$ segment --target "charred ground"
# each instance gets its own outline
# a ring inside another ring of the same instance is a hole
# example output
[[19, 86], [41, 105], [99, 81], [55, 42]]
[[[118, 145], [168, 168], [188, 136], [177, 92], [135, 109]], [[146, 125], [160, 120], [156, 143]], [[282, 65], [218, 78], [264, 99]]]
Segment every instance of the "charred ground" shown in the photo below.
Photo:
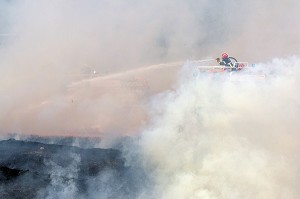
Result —
[[[106, 198], [116, 198], [123, 197], [134, 198], [139, 191], [145, 178], [144, 173], [135, 167], [125, 166], [125, 161], [120, 150], [115, 149], [85, 148], [55, 144], [49, 144], [33, 141], [24, 141], [9, 139], [0, 141], [0, 198], [54, 198], [52, 192], [60, 192], [65, 193], [65, 190], [72, 187], [71, 194], [76, 194], [83, 198], [93, 198], [94, 193], [93, 189], [102, 190]], [[93, 188], [91, 190], [91, 183]]]

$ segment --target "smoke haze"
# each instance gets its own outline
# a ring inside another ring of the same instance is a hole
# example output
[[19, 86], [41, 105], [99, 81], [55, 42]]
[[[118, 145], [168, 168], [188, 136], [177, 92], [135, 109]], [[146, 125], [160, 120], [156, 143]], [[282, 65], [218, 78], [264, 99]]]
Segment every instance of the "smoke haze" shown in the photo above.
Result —
[[[108, 144], [117, 137], [125, 135], [138, 135], [138, 141], [124, 153], [128, 165], [140, 164], [153, 181], [153, 187], [144, 191], [140, 198], [145, 199], [159, 198], [164, 199], [179, 198], [208, 199], [263, 198], [299, 198], [300, 161], [297, 154], [299, 148], [300, 80], [299, 36], [300, 2], [295, 0], [236, 1], [232, 0], [152, 0], [148, 1], [126, 0], [98, 0], [82, 1], [78, 0], [30, 1], [0, 0], [0, 134], [13, 133], [47, 135], [104, 136]], [[191, 65], [185, 60], [215, 58], [224, 51], [239, 60], [257, 63], [255, 71], [267, 74], [266, 81], [250, 81], [232, 82], [228, 80], [213, 79], [195, 75]], [[55, 178], [58, 171], [55, 164], [51, 186], [47, 188], [48, 198], [75, 197], [77, 189], [73, 184], [56, 194], [54, 189], [61, 184], [60, 178]], [[97, 182], [115, 182], [112, 176], [108, 174], [91, 180], [90, 198], [97, 198], [101, 194]], [[71, 175], [76, 177], [77, 160], [75, 156]], [[137, 155], [141, 160], [137, 163], [133, 161]], [[106, 198], [112, 196], [108, 192]]]
[[[117, 95], [111, 93], [112, 81], [102, 83], [106, 94], [104, 98], [101, 94], [91, 99], [95, 89], [84, 89], [86, 96], [76, 100], [81, 104], [74, 106], [69, 103], [75, 101], [66, 90], [67, 85], [76, 80], [81, 79], [80, 72], [84, 68], [97, 71], [97, 74], [104, 75], [135, 69], [144, 66], [165, 62], [184, 61], [191, 58], [198, 59], [209, 57], [215, 57], [225, 50], [241, 60], [252, 61], [266, 61], [272, 58], [297, 54], [299, 43], [297, 20], [299, 16], [299, 2], [294, 0], [282, 2], [266, 1], [208, 1], [204, 0], [174, 1], [164, 1], [152, 0], [147, 2], [125, 1], [72, 1], [65, 0], [36, 2], [30, 1], [1, 1], [0, 55], [1, 85], [1, 132], [35, 133], [54, 134], [79, 134], [85, 131], [85, 135], [90, 134], [103, 134], [103, 132], [121, 132], [131, 134], [139, 129], [147, 119], [140, 97], [127, 97], [128, 89], [120, 90]], [[169, 88], [174, 84], [176, 71], [182, 64], [168, 71], [163, 67], [128, 77], [118, 78], [118, 82], [138, 77], [146, 80], [150, 88], [154, 83], [155, 91], [161, 91]], [[128, 120], [117, 116], [131, 111], [138, 119]], [[155, 84], [160, 80], [156, 78], [161, 78], [160, 86]], [[132, 111], [132, 106], [137, 104], [136, 109]]]
[[270, 69], [266, 81], [243, 81], [239, 82], [225, 81], [218, 78], [213, 79], [202, 76], [192, 78], [190, 73], [186, 74], [182, 73], [183, 80], [175, 91], [162, 94], [153, 99], [152, 108], [152, 124], [143, 132], [140, 144], [147, 167], [154, 177], [157, 187], [153, 192], [158, 194], [158, 198], [168, 199], [175, 198], [199, 198], [204, 199], [223, 198], [298, 198], [299, 194], [298, 188], [300, 184], [299, 177], [299, 169], [300, 163], [297, 153], [300, 145], [299, 140], [300, 136], [299, 132], [300, 98], [298, 90], [300, 70], [299, 69], [300, 61], [299, 57], [292, 57], [288, 59], [277, 59], [267, 64], [258, 64], [258, 68]]

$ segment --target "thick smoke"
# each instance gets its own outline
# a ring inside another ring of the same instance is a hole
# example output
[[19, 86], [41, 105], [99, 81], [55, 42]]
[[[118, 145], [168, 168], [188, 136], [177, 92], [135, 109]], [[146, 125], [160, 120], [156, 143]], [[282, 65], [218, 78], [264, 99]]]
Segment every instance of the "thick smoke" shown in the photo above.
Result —
[[73, 160], [66, 168], [60, 166], [55, 163], [50, 161], [46, 162], [47, 166], [51, 167], [50, 179], [51, 179], [49, 187], [48, 185], [45, 190], [41, 190], [38, 194], [37, 198], [53, 199], [60, 198], [75, 198], [78, 194], [78, 189], [76, 185], [75, 180], [77, 180], [78, 176], [78, 172], [79, 170], [78, 165], [80, 162], [80, 158], [81, 157], [76, 154], [70, 154], [70, 158], [71, 156]]
[[[300, 176], [299, 170], [300, 162], [297, 153], [300, 146], [299, 137], [300, 96], [298, 90], [300, 83], [300, 57], [291, 57], [286, 59], [275, 59], [271, 62], [263, 64], [258, 64], [255, 71], [258, 75], [262, 68], [268, 77], [264, 80], [258, 79], [253, 77], [239, 81], [232, 81], [217, 76], [213, 77], [205, 74], [193, 78], [189, 71], [184, 68], [181, 79], [180, 84], [175, 91], [164, 93], [155, 97], [151, 106], [153, 120], [151, 125], [144, 131], [140, 142], [146, 166], [154, 177], [157, 187], [153, 192], [157, 193], [159, 198], [165, 199], [178, 198], [212, 199], [219, 198], [225, 199], [240, 198], [298, 198], [299, 194]], [[185, 68], [192, 67], [186, 64]]]
[[[298, 92], [300, 83], [299, 38], [300, 31], [298, 24], [300, 3], [295, 0], [278, 1], [190, 0], [151, 0], [147, 1], [127, 0], [94, 0], [28, 1], [2, 0], [0, 6], [0, 134], [13, 133], [48, 135], [103, 135], [109, 142], [121, 134], [136, 134], [140, 132], [138, 144], [126, 151], [127, 166], [142, 167], [153, 183], [142, 190], [139, 199], [199, 198], [203, 199], [228, 198], [285, 198], [296, 199], [299, 195], [300, 176], [298, 152], [300, 136], [299, 131], [300, 97]], [[223, 50], [243, 61], [262, 62], [256, 65], [255, 73], [266, 73], [267, 78], [263, 81], [246, 77], [237, 81], [195, 73], [194, 68], [187, 63], [180, 72], [178, 83], [174, 85], [179, 64], [188, 59], [216, 58]], [[74, 156], [74, 162], [64, 170], [49, 161], [52, 168], [50, 185], [39, 193], [40, 198], [70, 198], [78, 196], [79, 190], [72, 179], [77, 177], [79, 158]], [[110, 171], [89, 180], [87, 198], [122, 198], [124, 192], [115, 191], [123, 185], [115, 180], [115, 174]], [[92, 75], [101, 77], [85, 80]], [[159, 65], [158, 64], [177, 62], [176, 64]], [[60, 176], [68, 176], [67, 181]]]
[[[118, 83], [137, 78], [126, 76], [95, 86], [91, 89], [79, 88], [74, 99], [74, 94], [70, 94], [67, 87], [71, 82], [86, 77], [79, 75], [83, 68], [97, 71], [97, 75], [104, 75], [164, 62], [183, 61], [190, 58], [200, 59], [206, 57], [215, 57], [225, 50], [241, 59], [255, 62], [269, 60], [275, 56], [280, 57], [297, 53], [299, 40], [299, 28], [295, 25], [299, 16], [299, 2], [295, 0], [282, 2], [266, 1], [256, 1], [242, 2], [217, 0], [160, 1], [154, 0], [143, 2], [131, 0], [123, 1], [92, 0], [88, 2], [79, 0], [73, 1], [7, 1], [0, 1], [0, 44], [0, 58], [1, 87], [0, 110], [1, 134], [14, 132], [21, 133], [79, 135], [98, 135], [107, 132], [133, 134], [146, 124], [147, 118], [144, 109], [144, 98], [128, 95], [128, 89], [119, 89]], [[153, 84], [165, 90], [171, 87], [176, 70], [166, 70], [162, 67], [152, 71], [148, 81], [150, 89]], [[144, 73], [139, 73], [138, 77], [143, 79], [149, 76], [148, 70]], [[120, 116], [128, 113], [129, 117], [125, 118]]]

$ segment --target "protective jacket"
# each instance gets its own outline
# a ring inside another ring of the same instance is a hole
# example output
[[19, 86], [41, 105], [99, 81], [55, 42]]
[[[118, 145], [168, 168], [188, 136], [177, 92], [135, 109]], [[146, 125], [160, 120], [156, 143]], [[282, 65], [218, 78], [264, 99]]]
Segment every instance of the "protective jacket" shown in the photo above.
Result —
[[233, 67], [233, 64], [229, 58], [223, 58], [225, 59], [221, 59], [223, 60], [219, 62], [220, 65], [229, 66], [229, 67]]

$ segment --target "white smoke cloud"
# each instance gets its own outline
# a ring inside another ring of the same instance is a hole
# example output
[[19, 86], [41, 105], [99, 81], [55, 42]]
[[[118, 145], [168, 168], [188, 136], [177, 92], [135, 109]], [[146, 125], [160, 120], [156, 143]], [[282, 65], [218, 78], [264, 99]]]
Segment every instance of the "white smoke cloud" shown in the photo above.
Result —
[[[0, 38], [0, 71], [1, 75], [0, 84], [0, 110], [1, 134], [13, 132], [26, 133], [42, 133], [44, 127], [50, 130], [42, 134], [78, 134], [85, 130], [87, 135], [115, 131], [122, 132], [137, 131], [138, 127], [144, 125], [138, 121], [145, 119], [143, 107], [131, 113], [139, 116], [131, 120], [122, 120], [117, 116], [131, 111], [127, 103], [120, 103], [118, 99], [125, 99], [131, 104], [140, 104], [140, 98], [132, 100], [127, 100], [127, 90], [121, 92], [117, 95], [98, 96], [93, 99], [81, 99], [80, 107], [70, 104], [71, 99], [66, 98], [66, 87], [72, 82], [81, 78], [77, 75], [83, 67], [89, 67], [96, 70], [100, 74], [108, 74], [141, 67], [146, 65], [184, 60], [191, 58], [214, 57], [226, 49], [230, 54], [240, 59], [252, 61], [268, 60], [275, 56], [279, 57], [287, 55], [297, 54], [299, 29], [296, 25], [299, 17], [299, 3], [295, 0], [274, 3], [274, 1], [259, 1], [243, 2], [216, 0], [161, 1], [155, 0], [140, 2], [132, 0], [122, 1], [92, 0], [88, 2], [79, 0], [73, 1], [66, 0], [60, 1], [11, 1], [1, 1]], [[165, 81], [170, 76], [174, 76], [176, 70], [170, 71], [163, 71], [160, 67], [150, 79], [150, 85], [154, 85], [164, 89], [169, 89], [173, 82]], [[92, 108], [87, 109], [83, 115], [78, 114], [87, 103], [89, 107], [104, 107], [105, 110]], [[90, 89], [88, 93], [83, 93], [85, 97], [89, 98], [95, 93], [95, 89]], [[97, 131], [94, 126], [101, 127]], [[106, 126], [119, 126], [112, 128]], [[147, 77], [148, 73], [142, 74]], [[118, 121], [113, 123], [108, 121]]]
[[[268, 63], [257, 64], [257, 72], [263, 69], [267, 74], [266, 81], [219, 82], [214, 79], [203, 79], [190, 73], [181, 74], [180, 85], [172, 91], [163, 92], [153, 99], [149, 112], [153, 121], [148, 129], [143, 131], [141, 143], [145, 161], [155, 178], [157, 187], [156, 192], [162, 198], [296, 198], [299, 194], [299, 161], [296, 156], [299, 146], [298, 135], [299, 123], [299, 57], [282, 58], [288, 55], [299, 55], [299, 28], [298, 23], [300, 2], [295, 0], [281, 1], [239, 1], [209, 0], [167, 1], [152, 0], [145, 2], [131, 0], [125, 1], [92, 0], [88, 2], [84, 1], [12, 1], [0, 1], [0, 74], [0, 130], [1, 134], [12, 132], [58, 134], [73, 133], [77, 135], [85, 135], [105, 133], [128, 132], [136, 133], [138, 127], [143, 127], [147, 117], [144, 108], [144, 98], [139, 98], [128, 94], [128, 90], [114, 94], [95, 95], [97, 87], [80, 90], [71, 97], [67, 91], [66, 86], [78, 79], [76, 75], [83, 66], [89, 66], [96, 69], [101, 75], [140, 67], [148, 64], [215, 56], [225, 50], [240, 60], [259, 61], [274, 60]], [[172, 81], [163, 81], [167, 75], [174, 76], [176, 69], [171, 75], [159, 70], [150, 79], [165, 91], [172, 87]], [[74, 196], [76, 188], [70, 185], [70, 192], [61, 192], [65, 197]], [[54, 178], [50, 190], [57, 185]], [[98, 192], [93, 192], [91, 196], [96, 198]]]
[[69, 154], [73, 159], [73, 160], [68, 166], [64, 167], [61, 166], [54, 162], [50, 161], [45, 161], [46, 165], [50, 167], [51, 171], [49, 176], [50, 178], [50, 182], [48, 186], [44, 189], [40, 190], [39, 191], [37, 198], [55, 199], [60, 198], [66, 199], [69, 198], [78, 198], [78, 188], [76, 182], [78, 179], [78, 173], [79, 169], [78, 166], [81, 160], [80, 156], [76, 154], [71, 153]]
[[173, 198], [205, 198], [209, 199], [218, 198], [297, 198], [299, 194], [298, 187], [300, 183], [299, 178], [299, 160], [296, 155], [299, 147], [299, 136], [300, 96], [298, 90], [300, 69], [300, 57], [292, 57], [284, 59], [275, 59], [271, 62], [257, 65], [257, 70], [262, 69], [268, 75], [264, 81], [244, 81], [234, 82], [218, 78], [208, 78], [206, 74], [183, 83], [174, 91], [159, 95], [153, 102], [151, 107], [153, 119], [153, 123], [142, 135], [141, 146], [147, 166], [152, 169], [158, 189], [154, 191], [161, 193], [160, 198], [166, 199]]

